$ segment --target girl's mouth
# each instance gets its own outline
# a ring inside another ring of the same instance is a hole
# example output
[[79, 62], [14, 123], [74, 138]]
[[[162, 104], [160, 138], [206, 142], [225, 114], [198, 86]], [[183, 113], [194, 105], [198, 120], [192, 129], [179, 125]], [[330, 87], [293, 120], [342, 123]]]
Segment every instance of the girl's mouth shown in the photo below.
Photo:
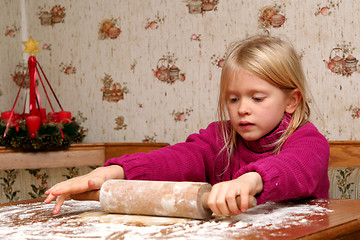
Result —
[[247, 129], [255, 125], [256, 124], [254, 124], [250, 122], [245, 121], [241, 121], [239, 125], [240, 125], [241, 128], [246, 129]]
[[240, 124], [240, 126], [255, 125], [253, 123], [246, 121], [241, 121]]

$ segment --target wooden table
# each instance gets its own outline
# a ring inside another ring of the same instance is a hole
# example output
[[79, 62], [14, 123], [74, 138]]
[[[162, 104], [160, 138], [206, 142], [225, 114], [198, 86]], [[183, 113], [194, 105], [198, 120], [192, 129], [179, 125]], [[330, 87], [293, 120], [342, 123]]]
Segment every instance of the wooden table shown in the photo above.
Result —
[[[177, 223], [171, 221], [153, 225], [142, 223], [138, 221], [120, 222], [115, 219], [120, 215], [112, 215], [104, 217], [98, 202], [90, 202], [66, 201], [60, 216], [51, 216], [53, 204], [47, 205], [40, 202], [25, 201], [0, 205], [0, 239], [124, 239], [241, 239], [350, 239], [360, 239], [360, 200], [324, 200], [320, 199], [282, 203], [269, 203], [255, 207], [247, 212], [234, 217], [220, 218], [214, 218], [208, 221], [183, 220]], [[89, 212], [98, 213], [91, 218], [83, 216]]]

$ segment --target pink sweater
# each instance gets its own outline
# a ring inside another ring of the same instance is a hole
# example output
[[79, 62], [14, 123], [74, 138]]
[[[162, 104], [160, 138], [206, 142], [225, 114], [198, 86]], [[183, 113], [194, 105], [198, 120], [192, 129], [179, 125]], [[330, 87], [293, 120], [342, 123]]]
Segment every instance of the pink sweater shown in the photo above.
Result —
[[284, 144], [279, 154], [275, 155], [271, 151], [275, 148], [267, 145], [280, 137], [280, 133], [288, 126], [290, 115], [285, 115], [284, 119], [273, 132], [256, 141], [247, 142], [239, 138], [238, 147], [233, 156], [229, 166], [225, 152], [218, 154], [224, 143], [217, 133], [218, 122], [211, 123], [207, 128], [189, 136], [185, 142], [180, 143], [147, 153], [137, 153], [116, 158], [110, 159], [106, 162], [105, 166], [116, 164], [123, 167], [127, 179], [171, 181], [185, 181], [208, 182], [213, 185], [219, 182], [234, 179], [247, 172], [256, 171], [262, 176], [263, 183], [263, 191], [256, 196], [259, 204], [267, 202], [309, 197], [320, 198], [328, 198], [329, 182], [327, 173], [329, 157], [329, 146], [327, 141], [310, 122], [299, 128], [290, 136]]

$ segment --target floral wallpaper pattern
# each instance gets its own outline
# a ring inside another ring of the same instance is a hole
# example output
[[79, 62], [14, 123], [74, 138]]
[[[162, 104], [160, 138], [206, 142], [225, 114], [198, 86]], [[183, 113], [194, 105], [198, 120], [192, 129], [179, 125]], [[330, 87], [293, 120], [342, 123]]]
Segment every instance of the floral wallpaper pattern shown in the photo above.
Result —
[[3, 192], [1, 202], [14, 201], [16, 201], [20, 198], [17, 196], [20, 191], [21, 190], [14, 190], [13, 187], [14, 186], [18, 171], [14, 170], [16, 169], [12, 169], [10, 170], [4, 170], [2, 171], [4, 175], [3, 177], [0, 177], [0, 180], [2, 180], [1, 184], [2, 192]]
[[[41, 51], [34, 54], [48, 77], [63, 107], [72, 112], [81, 112], [83, 118], [88, 120], [83, 125], [89, 130], [84, 142], [166, 142], [171, 144], [185, 140], [188, 135], [206, 127], [209, 123], [215, 120], [219, 82], [226, 49], [233, 41], [258, 33], [287, 38], [301, 54], [310, 93], [308, 97], [311, 103], [312, 113], [311, 120], [329, 140], [359, 140], [360, 108], [360, 71], [359, 67], [360, 49], [359, 35], [360, 31], [359, 4], [357, 0], [306, 0], [302, 1], [268, 0], [241, 1], [235, 0], [154, 0], [150, 1], [112, 0], [105, 1], [37, 0], [16, 1], [4, 0], [1, 11], [0, 32], [1, 70], [0, 81], [0, 112], [7, 111], [11, 108], [18, 90], [19, 79], [23, 77], [28, 55], [23, 53], [22, 41], [27, 41], [30, 36], [36, 41], [40, 41]], [[25, 173], [39, 180], [34, 184], [36, 190], [25, 190], [39, 196], [45, 183], [52, 185], [54, 181], [49, 173], [40, 172]], [[9, 189], [15, 172], [2, 172], [3, 186]], [[9, 198], [16, 198], [18, 188], [9, 193]], [[25, 93], [20, 96], [19, 102], [25, 102]]]
[[63, 181], [73, 177], [85, 174], [89, 172], [94, 169], [94, 166], [87, 167], [60, 168], [44, 169], [20, 169], [0, 170], [0, 187], [1, 191], [0, 198], [0, 203], [3, 203], [11, 201], [16, 201], [34, 198], [44, 197], [44, 194], [47, 189], [54, 184], [60, 181]]
[[324, 60], [328, 69], [332, 72], [336, 74], [339, 74], [345, 76], [351, 76], [352, 73], [356, 72], [360, 72], [360, 69], [357, 68], [358, 64], [358, 60], [352, 55], [355, 48], [351, 48], [351, 42], [347, 44], [344, 42], [342, 45], [338, 44], [337, 47], [333, 48], [330, 52], [329, 59], [328, 61]]
[[101, 89], [101, 90], [103, 93], [102, 100], [108, 101], [111, 102], [117, 102], [124, 99], [124, 94], [128, 93], [129, 92], [126, 86], [125, 87], [126, 83], [123, 83], [124, 87], [119, 83], [114, 81], [111, 76], [110, 74], [106, 74], [105, 72], [105, 75], [102, 80], [102, 81], [104, 85]]
[[267, 6], [261, 9], [260, 11], [260, 15], [258, 20], [259, 22], [259, 28], [263, 29], [266, 31], [267, 28], [279, 28], [284, 24], [286, 19], [284, 15], [282, 13], [282, 9], [284, 5], [279, 5], [275, 4], [274, 6]]
[[348, 167], [330, 167], [328, 171], [329, 178], [330, 182], [330, 189], [329, 194], [331, 198], [344, 199], [360, 199], [360, 182], [358, 181], [360, 177], [360, 168]]
[[118, 26], [118, 19], [110, 18], [112, 19], [104, 19], [100, 24], [99, 30], [98, 32], [99, 38], [100, 40], [111, 39], [115, 39], [120, 35], [121, 31], [119, 27]]
[[54, 5], [51, 9], [50, 11], [47, 6], [41, 7], [39, 6], [37, 15], [38, 15], [42, 26], [54, 26], [54, 24], [63, 23], [66, 14], [65, 7], [63, 7], [59, 5]]
[[157, 65], [155, 71], [153, 68], [154, 75], [157, 79], [163, 82], [165, 82], [169, 84], [174, 84], [176, 80], [185, 81], [185, 74], [180, 72], [180, 70], [175, 64], [175, 63], [177, 59], [174, 55], [169, 53], [167, 56], [164, 55], [158, 60]]

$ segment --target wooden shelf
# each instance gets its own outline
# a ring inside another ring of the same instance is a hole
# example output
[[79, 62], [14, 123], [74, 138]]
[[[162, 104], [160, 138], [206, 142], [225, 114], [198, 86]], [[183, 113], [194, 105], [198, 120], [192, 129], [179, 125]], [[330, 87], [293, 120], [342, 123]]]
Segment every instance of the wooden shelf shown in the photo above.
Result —
[[[45, 168], [68, 167], [75, 167], [86, 166], [103, 165], [108, 158], [119, 157], [125, 154], [130, 154], [138, 152], [147, 152], [161, 148], [170, 145], [166, 143], [81, 143], [79, 144], [72, 144], [68, 150], [43, 152], [19, 152], [8, 149], [4, 147], [0, 147], [0, 170], [5, 169], [26, 169]], [[330, 158], [329, 167], [360, 167], [360, 141], [330, 141]]]
[[334, 167], [360, 167], [360, 141], [331, 141], [329, 142], [330, 148], [330, 159], [329, 166]]
[[106, 160], [113, 157], [119, 157], [125, 154], [129, 154], [137, 152], [147, 152], [167, 146], [169, 145], [166, 143], [82, 143], [78, 144], [72, 144], [69, 149], [60, 151], [34, 152], [21, 152], [8, 149], [4, 147], [0, 147], [0, 170], [9, 169], [27, 169], [46, 168], [69, 167], [92, 166], [99, 165], [103, 165]]

